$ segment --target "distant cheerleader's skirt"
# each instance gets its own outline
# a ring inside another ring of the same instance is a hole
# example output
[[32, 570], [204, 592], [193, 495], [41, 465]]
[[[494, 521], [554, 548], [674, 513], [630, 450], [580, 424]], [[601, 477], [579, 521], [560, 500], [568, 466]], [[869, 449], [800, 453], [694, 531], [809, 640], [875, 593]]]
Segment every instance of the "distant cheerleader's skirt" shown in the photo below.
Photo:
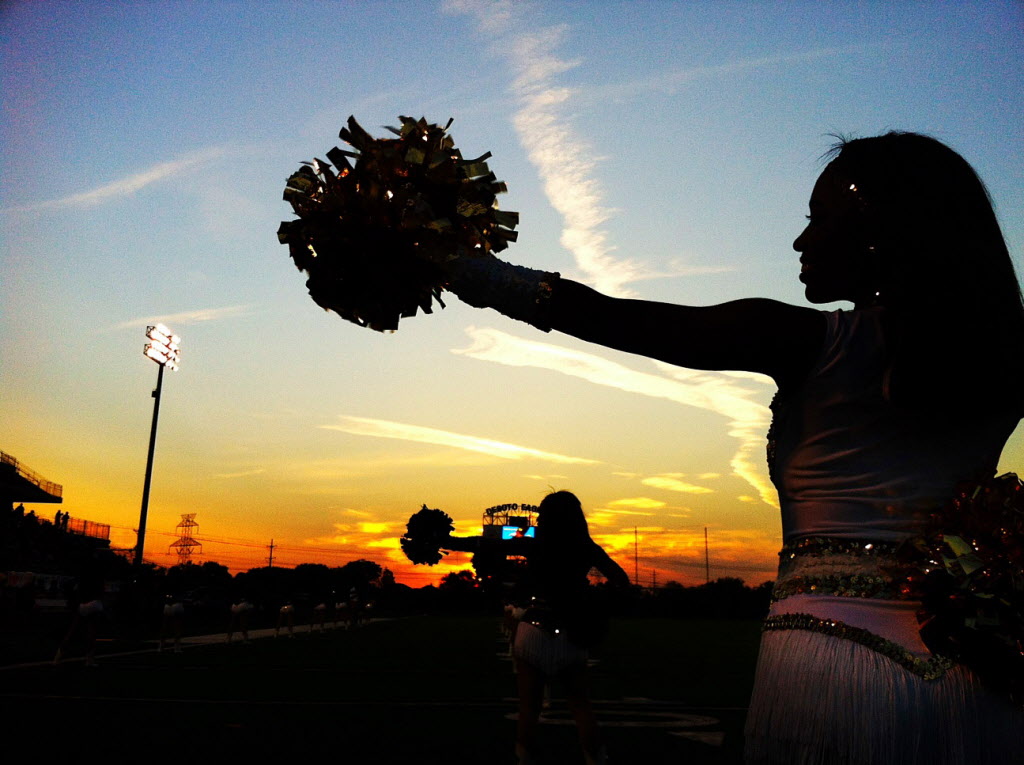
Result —
[[765, 623], [746, 729], [746, 765], [1001, 765], [1024, 762], [1024, 710], [985, 688], [970, 670], [931, 654], [920, 639], [916, 614], [920, 603], [890, 591], [891, 549], [877, 543], [844, 541], [841, 546], [784, 548], [771, 611]]
[[588, 655], [587, 649], [569, 641], [566, 636], [547, 630], [528, 621], [523, 621], [517, 626], [512, 653], [517, 662], [525, 662], [549, 676], [557, 676], [571, 670], [586, 666]]

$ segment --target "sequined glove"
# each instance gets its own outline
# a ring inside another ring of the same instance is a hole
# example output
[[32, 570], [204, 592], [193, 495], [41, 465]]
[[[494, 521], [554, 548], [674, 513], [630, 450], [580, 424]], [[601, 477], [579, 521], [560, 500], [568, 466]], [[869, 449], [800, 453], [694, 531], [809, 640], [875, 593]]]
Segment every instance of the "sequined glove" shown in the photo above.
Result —
[[457, 258], [447, 264], [449, 278], [446, 287], [464, 302], [478, 308], [489, 307], [511, 318], [526, 322], [546, 332], [551, 330], [549, 313], [550, 299], [560, 277], [558, 273], [541, 271], [507, 263], [496, 258], [479, 259], [473, 258]]

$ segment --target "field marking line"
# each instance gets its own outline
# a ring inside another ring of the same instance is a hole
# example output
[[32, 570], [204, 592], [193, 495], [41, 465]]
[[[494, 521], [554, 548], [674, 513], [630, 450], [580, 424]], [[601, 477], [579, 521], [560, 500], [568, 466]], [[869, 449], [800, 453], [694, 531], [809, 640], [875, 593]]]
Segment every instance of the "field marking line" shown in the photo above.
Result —
[[[235, 640], [228, 644], [226, 637], [227, 633], [222, 632], [182, 637], [180, 641], [182, 649], [213, 645], [243, 645], [251, 640], [271, 638], [275, 637], [275, 628], [262, 628], [249, 631], [249, 641]], [[85, 662], [85, 656], [72, 656], [61, 660], [58, 664], [54, 664], [52, 659], [48, 659], [0, 665], [0, 671], [46, 667], [57, 667]], [[151, 653], [159, 653], [159, 638], [140, 641], [145, 647], [124, 651], [109, 653], [99, 653], [94, 657], [98, 662], [104, 659], [116, 658]], [[366, 619], [360, 630], [373, 623], [392, 621], [390, 617]], [[296, 625], [296, 632], [312, 635], [311, 625]], [[348, 629], [338, 628], [332, 631], [348, 632]], [[170, 648], [166, 653], [173, 653]], [[105, 639], [96, 641], [102, 643]]]

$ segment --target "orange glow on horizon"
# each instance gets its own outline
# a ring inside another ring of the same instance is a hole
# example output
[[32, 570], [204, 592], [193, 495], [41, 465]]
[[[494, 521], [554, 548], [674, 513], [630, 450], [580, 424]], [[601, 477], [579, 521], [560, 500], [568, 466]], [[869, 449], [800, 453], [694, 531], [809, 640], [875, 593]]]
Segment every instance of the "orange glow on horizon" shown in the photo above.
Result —
[[[393, 573], [397, 582], [416, 588], [437, 583], [448, 573], [471, 568], [472, 554], [453, 552], [435, 566], [413, 565], [401, 551], [395, 524], [359, 524], [367, 528], [341, 538], [337, 544], [328, 544], [323, 540], [309, 540], [305, 543], [295, 543], [286, 538], [274, 539], [273, 562], [274, 567], [293, 568], [302, 563], [317, 563], [337, 568], [357, 559], [371, 560]], [[703, 530], [671, 530], [656, 526], [648, 526], [624, 529], [606, 532], [595, 530], [592, 536], [634, 580], [636, 573], [642, 586], [662, 585], [671, 580], [691, 587], [705, 582], [705, 555]], [[709, 536], [708, 563], [712, 580], [724, 577], [742, 578], [749, 587], [773, 579], [778, 547], [776, 541], [752, 532], [712, 528]], [[203, 544], [203, 553], [193, 557], [193, 563], [216, 562], [226, 566], [233, 574], [269, 565], [271, 545], [238, 539], [223, 540], [201, 534], [196, 537]], [[168, 546], [178, 537], [172, 532], [157, 530], [148, 535], [145, 561], [164, 567], [176, 566], [179, 558]], [[113, 549], [131, 550], [136, 542], [133, 529], [111, 528], [111, 542]]]

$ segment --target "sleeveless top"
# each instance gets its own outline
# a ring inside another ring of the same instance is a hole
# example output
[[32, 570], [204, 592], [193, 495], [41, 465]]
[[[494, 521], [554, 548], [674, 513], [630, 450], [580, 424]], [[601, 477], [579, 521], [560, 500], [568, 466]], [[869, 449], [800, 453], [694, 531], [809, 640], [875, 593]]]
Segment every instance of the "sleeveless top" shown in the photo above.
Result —
[[[997, 412], [985, 417], [950, 419], [940, 411], [931, 416], [901, 411], [888, 402], [887, 357], [882, 324], [884, 307], [850, 312], [839, 310], [827, 314], [827, 332], [819, 359], [803, 385], [772, 402], [773, 421], [769, 436], [769, 470], [780, 497], [784, 543], [789, 544], [808, 537], [897, 541], [914, 534], [929, 512], [946, 503], [958, 481], [993, 476], [1002, 448], [1018, 423], [1017, 415]], [[950, 358], [950, 365], [963, 362]]]

